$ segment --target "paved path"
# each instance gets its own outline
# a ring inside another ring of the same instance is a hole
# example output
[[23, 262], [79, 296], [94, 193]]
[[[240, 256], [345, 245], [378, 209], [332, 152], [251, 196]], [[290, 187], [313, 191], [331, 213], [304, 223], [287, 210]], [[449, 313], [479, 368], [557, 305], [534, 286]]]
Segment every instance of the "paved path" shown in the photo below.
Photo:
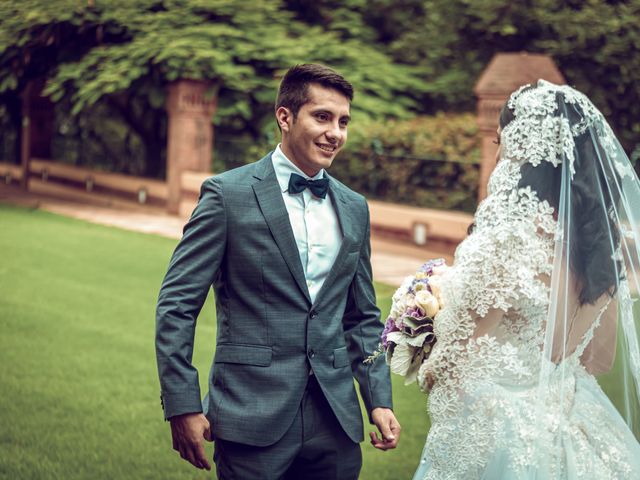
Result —
[[[94, 205], [23, 192], [13, 187], [0, 186], [0, 202], [40, 209], [58, 214], [91, 222], [124, 229], [163, 236], [176, 239], [180, 239], [185, 219], [146, 207], [117, 208]], [[380, 237], [374, 236], [372, 240], [372, 266], [375, 280], [394, 286], [400, 285], [405, 276], [412, 274], [426, 260], [437, 257], [444, 257], [451, 264], [450, 252], [435, 251]]]

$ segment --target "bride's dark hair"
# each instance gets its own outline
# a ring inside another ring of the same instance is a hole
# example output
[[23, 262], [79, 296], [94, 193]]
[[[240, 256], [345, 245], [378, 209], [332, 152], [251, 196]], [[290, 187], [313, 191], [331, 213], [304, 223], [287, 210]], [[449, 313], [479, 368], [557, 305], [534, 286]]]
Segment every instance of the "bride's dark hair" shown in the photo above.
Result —
[[[571, 182], [570, 212], [564, 213], [569, 215], [570, 263], [571, 270], [577, 275], [580, 290], [579, 299], [581, 304], [592, 304], [605, 292], [612, 296], [615, 292], [617, 281], [621, 275], [619, 264], [611, 258], [619, 245], [619, 234], [613, 218], [613, 211], [618, 199], [613, 197], [610, 186], [615, 180], [616, 175], [609, 166], [601, 163], [603, 148], [592, 131], [588, 127], [585, 132], [575, 138], [575, 174]], [[567, 165], [562, 164], [556, 167], [550, 162], [543, 161], [540, 165], [534, 167], [531, 163], [525, 163], [521, 168], [521, 178], [518, 187], [523, 188], [529, 186], [541, 200], [545, 200], [554, 208], [555, 216], [559, 213], [563, 170]], [[580, 118], [585, 118], [577, 105], [566, 103], [562, 94], [558, 93], [557, 102], [560, 107], [556, 114], [568, 118], [571, 125], [575, 125]], [[516, 116], [506, 102], [500, 114], [499, 123], [502, 131]], [[570, 173], [565, 171], [565, 178], [570, 178]], [[538, 87], [527, 87], [526, 91]]]

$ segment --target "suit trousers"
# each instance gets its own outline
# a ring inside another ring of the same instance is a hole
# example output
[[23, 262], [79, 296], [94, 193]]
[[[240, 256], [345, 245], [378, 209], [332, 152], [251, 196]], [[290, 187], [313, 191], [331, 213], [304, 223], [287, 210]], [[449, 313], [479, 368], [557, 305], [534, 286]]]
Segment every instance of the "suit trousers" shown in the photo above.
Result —
[[280, 440], [266, 447], [257, 447], [219, 439], [215, 440], [214, 459], [219, 480], [357, 480], [362, 464], [362, 456], [359, 443], [353, 442], [343, 430], [320, 388], [315, 376], [311, 374], [296, 416], [291, 426]]

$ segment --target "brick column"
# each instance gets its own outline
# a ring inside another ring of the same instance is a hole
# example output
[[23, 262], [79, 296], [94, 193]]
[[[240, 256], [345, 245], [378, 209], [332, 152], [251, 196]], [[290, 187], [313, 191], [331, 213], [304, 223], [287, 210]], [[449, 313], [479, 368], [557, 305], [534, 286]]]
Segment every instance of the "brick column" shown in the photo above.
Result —
[[213, 141], [213, 129], [212, 118], [215, 112], [217, 104], [217, 98], [215, 94], [209, 93], [212, 86], [208, 82], [193, 80], [179, 80], [169, 85], [166, 106], [168, 114], [167, 176], [168, 188], [168, 198], [167, 207], [169, 212], [178, 214], [181, 194], [181, 174], [186, 171], [205, 172], [211, 172]]
[[477, 99], [477, 118], [482, 137], [481, 150], [482, 155], [481, 163], [478, 200], [480, 201], [486, 197], [487, 182], [495, 166], [495, 155], [498, 147], [493, 142], [496, 137], [499, 113], [512, 92], [523, 85], [536, 83], [540, 78], [558, 84], [565, 84], [564, 78], [551, 58], [546, 55], [520, 52], [518, 53], [497, 53], [492, 59], [481, 75], [474, 89]]
[[495, 142], [498, 123], [499, 114], [505, 102], [508, 98], [508, 94], [504, 95], [485, 96], [479, 99], [477, 109], [477, 118], [479, 129], [481, 133], [481, 160], [478, 199], [479, 202], [486, 197], [488, 180], [495, 166], [495, 157], [498, 146]]

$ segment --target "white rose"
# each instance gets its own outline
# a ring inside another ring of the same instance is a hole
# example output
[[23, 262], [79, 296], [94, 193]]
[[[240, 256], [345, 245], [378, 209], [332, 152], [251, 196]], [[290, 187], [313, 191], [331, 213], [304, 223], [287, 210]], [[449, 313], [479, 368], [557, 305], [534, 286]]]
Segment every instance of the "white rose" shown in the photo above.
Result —
[[443, 309], [444, 305], [442, 298], [441, 283], [441, 278], [437, 276], [432, 276], [429, 281], [429, 286], [433, 295], [435, 296], [438, 301], [439, 307]]
[[435, 276], [443, 275], [450, 267], [445, 264], [441, 264], [432, 268], [432, 275]]
[[403, 295], [397, 297], [393, 299], [390, 315], [395, 319], [399, 318], [405, 312], [408, 307], [409, 299], [407, 295]]
[[427, 290], [422, 290], [416, 293], [415, 301], [417, 306], [424, 311], [426, 316], [433, 318], [437, 313], [440, 309], [438, 300], [432, 293]]

